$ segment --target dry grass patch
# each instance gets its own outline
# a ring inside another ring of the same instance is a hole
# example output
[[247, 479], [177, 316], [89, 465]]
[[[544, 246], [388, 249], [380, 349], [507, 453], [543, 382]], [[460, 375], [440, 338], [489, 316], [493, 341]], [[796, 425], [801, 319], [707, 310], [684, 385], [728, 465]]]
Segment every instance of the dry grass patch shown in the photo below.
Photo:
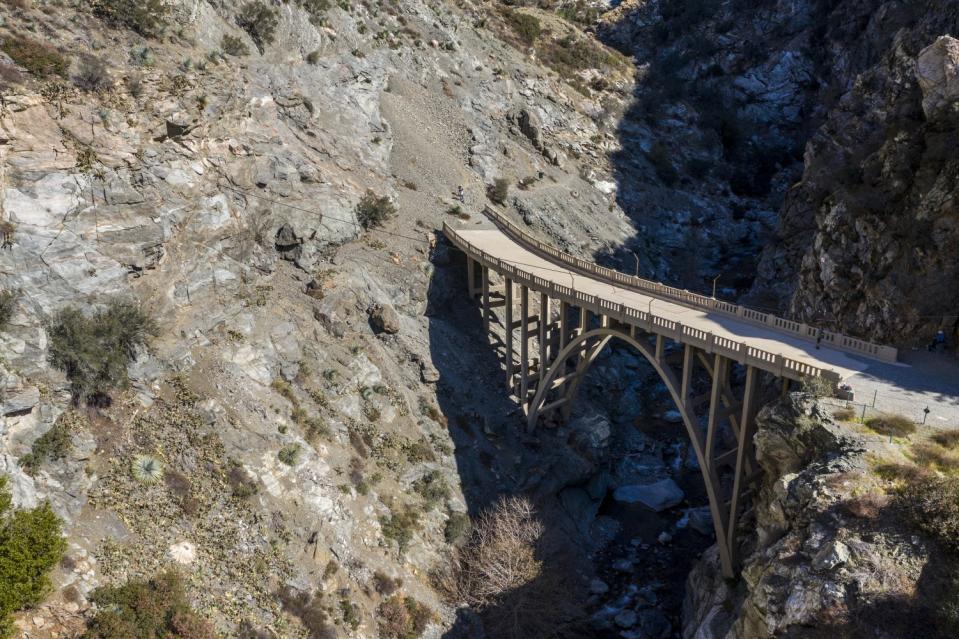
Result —
[[938, 445], [950, 450], [959, 447], [959, 430], [951, 430], [947, 431], [941, 431], [932, 436], [932, 440]]
[[912, 446], [912, 455], [918, 465], [925, 467], [947, 473], [953, 473], [959, 470], [959, 453], [950, 451], [935, 443], [920, 443]]
[[853, 408], [849, 407], [841, 408], [834, 411], [833, 414], [834, 419], [844, 422], [851, 422], [856, 420], [856, 412]]
[[862, 519], [874, 519], [878, 518], [884, 508], [888, 506], [891, 500], [888, 496], [875, 493], [870, 493], [852, 498], [843, 503], [843, 507], [849, 515]]
[[865, 425], [871, 430], [882, 435], [897, 437], [907, 437], [915, 433], [917, 426], [911, 419], [900, 415], [881, 415], [881, 416], [869, 418], [865, 420]]

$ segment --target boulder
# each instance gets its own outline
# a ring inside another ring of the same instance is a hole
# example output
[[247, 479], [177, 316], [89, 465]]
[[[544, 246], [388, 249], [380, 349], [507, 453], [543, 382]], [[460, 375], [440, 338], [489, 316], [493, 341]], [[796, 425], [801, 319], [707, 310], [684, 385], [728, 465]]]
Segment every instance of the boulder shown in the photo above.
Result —
[[619, 628], [626, 629], [633, 627], [637, 621], [637, 615], [635, 611], [631, 610], [623, 610], [615, 616], [614, 621]]
[[947, 35], [940, 37], [932, 44], [921, 51], [917, 59], [916, 68], [916, 76], [923, 95], [922, 106], [927, 119], [931, 119], [947, 108], [959, 101], [959, 40]]
[[2, 404], [0, 404], [0, 413], [6, 416], [28, 413], [39, 403], [40, 395], [39, 388], [32, 386], [21, 389], [8, 391], [2, 395]]
[[688, 511], [689, 525], [692, 529], [704, 535], [711, 536], [715, 533], [714, 525], [711, 511], [709, 506], [701, 506], [703, 507], [693, 508]]
[[845, 563], [849, 560], [850, 556], [848, 547], [840, 541], [832, 541], [821, 549], [814, 558], [812, 563], [814, 567], [819, 570], [829, 571], [838, 566]]
[[533, 112], [527, 108], [523, 108], [519, 113], [517, 119], [521, 132], [527, 137], [535, 148], [539, 150], [543, 150], [542, 131], [542, 124], [538, 116]]
[[622, 486], [614, 491], [614, 499], [622, 503], [632, 504], [639, 503], [657, 512], [671, 508], [681, 503], [685, 496], [683, 491], [670, 477], [653, 483]]
[[370, 323], [378, 333], [395, 334], [399, 333], [401, 327], [399, 315], [391, 305], [387, 304], [374, 304], [369, 311]]

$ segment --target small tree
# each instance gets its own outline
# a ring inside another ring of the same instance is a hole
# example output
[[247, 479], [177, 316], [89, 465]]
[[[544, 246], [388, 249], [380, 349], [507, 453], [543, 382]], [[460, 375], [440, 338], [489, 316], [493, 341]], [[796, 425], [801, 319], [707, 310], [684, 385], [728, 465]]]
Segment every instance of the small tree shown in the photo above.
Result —
[[14, 629], [11, 614], [28, 606], [38, 604], [50, 588], [48, 573], [62, 558], [67, 546], [61, 535], [61, 522], [48, 503], [30, 510], [13, 510], [11, 496], [7, 488], [7, 478], [0, 475], [0, 638], [5, 639], [13, 636]]
[[237, 24], [249, 34], [261, 53], [264, 51], [265, 47], [274, 41], [275, 31], [278, 25], [278, 14], [276, 10], [259, 0], [253, 0], [242, 7], [236, 18]]
[[224, 34], [221, 40], [221, 48], [225, 54], [236, 57], [241, 57], [249, 55], [249, 50], [246, 44], [241, 38], [228, 34]]
[[52, 365], [66, 373], [76, 403], [84, 402], [94, 405], [109, 404], [109, 391], [126, 381], [126, 367], [135, 356], [136, 350], [146, 343], [149, 336], [156, 333], [156, 324], [131, 302], [113, 301], [104, 308], [87, 317], [78, 309], [70, 307], [59, 312], [47, 328], [50, 342], [49, 358]]
[[18, 297], [18, 293], [14, 291], [0, 291], [0, 330], [4, 330], [12, 317], [15, 309], [16, 302]]
[[493, 183], [487, 187], [487, 195], [488, 199], [497, 204], [503, 205], [505, 202], [508, 195], [509, 187], [509, 181], [504, 178], [497, 178]]
[[536, 16], [518, 11], [513, 9], [506, 9], [505, 15], [508, 23], [524, 43], [528, 45], [532, 45], [542, 32], [542, 27], [540, 21]]
[[372, 190], [367, 192], [356, 207], [356, 213], [357, 219], [361, 226], [366, 230], [382, 226], [385, 221], [395, 216], [397, 211], [395, 206], [388, 196], [377, 196]]
[[92, 0], [91, 4], [94, 14], [115, 27], [121, 27], [130, 29], [146, 37], [157, 37], [161, 35], [166, 27], [170, 11], [168, 4], [162, 0]]

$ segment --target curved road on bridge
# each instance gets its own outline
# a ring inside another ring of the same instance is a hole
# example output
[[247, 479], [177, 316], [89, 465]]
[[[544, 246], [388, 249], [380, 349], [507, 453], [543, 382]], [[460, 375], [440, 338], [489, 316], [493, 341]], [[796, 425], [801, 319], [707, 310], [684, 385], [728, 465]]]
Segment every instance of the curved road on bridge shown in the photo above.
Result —
[[933, 405], [932, 425], [959, 427], [959, 367], [953, 357], [912, 352], [900, 357], [905, 363], [879, 361], [896, 357], [896, 350], [883, 347], [883, 356], [874, 357], [833, 346], [825, 342], [817, 344], [815, 339], [731, 315], [727, 312], [706, 309], [611, 282], [609, 278], [593, 276], [547, 255], [537, 248], [541, 243], [525, 235], [496, 211], [488, 210], [487, 217], [472, 225], [463, 224], [458, 228], [447, 227], [447, 235], [453, 234], [471, 247], [550, 283], [594, 296], [612, 305], [621, 305], [673, 321], [734, 342], [743, 343], [772, 355], [778, 355], [831, 373], [854, 388], [857, 402], [875, 403], [875, 409], [895, 411], [921, 420], [922, 414], [912, 415], [927, 405]]

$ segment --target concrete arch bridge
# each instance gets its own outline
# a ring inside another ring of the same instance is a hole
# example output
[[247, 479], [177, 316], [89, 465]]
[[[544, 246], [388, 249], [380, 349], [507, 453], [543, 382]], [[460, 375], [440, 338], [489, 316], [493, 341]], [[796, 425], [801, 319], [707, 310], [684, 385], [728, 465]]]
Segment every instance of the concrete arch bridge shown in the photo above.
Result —
[[[567, 419], [585, 375], [604, 347], [614, 339], [627, 343], [644, 356], [662, 378], [681, 416], [705, 481], [724, 573], [731, 578], [738, 569], [737, 524], [759, 475], [752, 443], [755, 415], [762, 402], [758, 396], [761, 376], [774, 378], [782, 392], [807, 378], [820, 378], [834, 384], [865, 367], [863, 360], [896, 361], [896, 350], [613, 271], [562, 252], [526, 233], [496, 210], [487, 207], [485, 220], [463, 229], [444, 223], [444, 235], [467, 256], [469, 292], [480, 299], [485, 330], [501, 343], [508, 389], [524, 409], [530, 432], [542, 421]], [[745, 366], [745, 383], [738, 393], [731, 382], [731, 365]], [[702, 369], [711, 381], [708, 391], [695, 395], [694, 373]], [[735, 444], [721, 451], [720, 425], [728, 422]]]

